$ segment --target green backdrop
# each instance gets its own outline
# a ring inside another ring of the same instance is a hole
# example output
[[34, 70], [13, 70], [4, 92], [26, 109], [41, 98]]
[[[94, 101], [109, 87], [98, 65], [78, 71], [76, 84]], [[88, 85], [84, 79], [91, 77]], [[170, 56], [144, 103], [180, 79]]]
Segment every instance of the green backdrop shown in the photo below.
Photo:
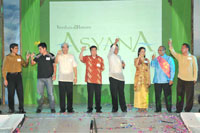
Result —
[[[37, 45], [33, 44], [37, 41], [45, 42], [49, 44], [49, 0], [21, 0], [21, 25], [22, 39], [21, 37], [22, 43], [22, 54], [25, 58], [25, 53], [28, 51], [38, 53]], [[164, 46], [168, 47], [167, 44], [169, 38], [173, 38], [174, 47], [176, 51], [180, 52], [182, 42], [185, 42], [191, 44], [191, 0], [172, 0], [172, 7], [168, 2], [168, 0], [163, 0], [162, 7], [162, 42]], [[37, 73], [36, 66], [30, 66], [27, 68], [23, 69], [23, 80], [24, 88], [25, 104], [37, 104]], [[74, 103], [77, 104], [83, 103], [87, 103], [87, 90], [85, 85], [74, 85]], [[133, 84], [125, 84], [125, 95], [127, 104], [133, 104], [134, 94], [133, 88]], [[109, 85], [102, 85], [102, 102], [103, 104], [107, 103], [111, 103], [111, 98], [109, 89]], [[152, 85], [149, 92], [149, 102], [152, 103], [155, 101], [154, 86]], [[174, 84], [172, 88], [172, 93], [173, 103], [177, 102], [176, 101], [176, 77], [175, 78]], [[58, 86], [54, 86], [54, 92], [56, 103], [59, 103], [58, 96]], [[176, 61], [176, 75], [177, 77], [177, 63]], [[166, 53], [169, 54], [169, 51]]]

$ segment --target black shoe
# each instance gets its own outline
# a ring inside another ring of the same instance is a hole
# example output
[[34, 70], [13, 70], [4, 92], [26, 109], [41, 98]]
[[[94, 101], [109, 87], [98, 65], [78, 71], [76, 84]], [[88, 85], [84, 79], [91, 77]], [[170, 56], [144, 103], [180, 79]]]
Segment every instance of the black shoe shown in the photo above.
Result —
[[200, 108], [199, 111], [200, 113]]
[[72, 109], [73, 110], [69, 110], [68, 113], [72, 113], [76, 112]]
[[88, 110], [87, 113], [92, 113], [92, 110]]
[[18, 112], [18, 113], [23, 114], [27, 113], [23, 110], [25, 109], [20, 109]]
[[122, 112], [127, 112], [127, 110], [122, 110]]
[[41, 113], [42, 110], [41, 109], [37, 109], [36, 112], [37, 113]]
[[102, 111], [101, 110], [97, 110], [96, 113], [102, 113]]
[[2, 111], [0, 109], [0, 114], [2, 114]]
[[11, 113], [15, 113], [15, 111], [10, 109], [9, 109], [8, 113], [13, 114]]
[[162, 112], [160, 110], [156, 110], [153, 112], [157, 113]]
[[56, 113], [55, 109], [51, 109], [51, 113]]
[[65, 110], [60, 110], [60, 113], [65, 113]]

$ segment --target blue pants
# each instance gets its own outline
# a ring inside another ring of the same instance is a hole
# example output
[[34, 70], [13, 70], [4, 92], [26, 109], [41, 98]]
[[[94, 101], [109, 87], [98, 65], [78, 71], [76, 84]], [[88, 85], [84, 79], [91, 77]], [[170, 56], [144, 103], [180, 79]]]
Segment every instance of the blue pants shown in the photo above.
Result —
[[48, 88], [47, 89], [47, 92], [50, 105], [51, 110], [52, 109], [55, 109], [55, 102], [53, 92], [53, 84], [52, 77], [48, 78], [39, 78], [37, 82], [37, 86], [38, 98], [37, 97], [38, 101], [38, 109], [42, 109], [43, 102], [44, 98], [44, 87]]

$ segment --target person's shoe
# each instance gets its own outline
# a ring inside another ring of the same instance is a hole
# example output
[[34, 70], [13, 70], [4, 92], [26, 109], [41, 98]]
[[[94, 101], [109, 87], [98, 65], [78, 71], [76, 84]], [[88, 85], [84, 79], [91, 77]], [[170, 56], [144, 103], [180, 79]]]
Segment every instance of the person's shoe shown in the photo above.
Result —
[[200, 113], [200, 108], [199, 111]]
[[51, 109], [51, 113], [56, 113], [55, 109]]
[[15, 111], [10, 109], [9, 109], [8, 113], [13, 114], [11, 113], [15, 113]]
[[2, 111], [0, 109], [0, 114], [2, 114]]
[[37, 113], [41, 113], [42, 110], [41, 109], [37, 109], [36, 112]]
[[65, 113], [65, 110], [60, 110], [60, 113]]
[[92, 113], [92, 110], [88, 110], [87, 113]]
[[158, 113], [162, 111], [156, 110], [153, 112]]
[[124, 111], [124, 113], [128, 111], [126, 110], [122, 110], [123, 113]]
[[96, 113], [102, 113], [102, 111], [101, 110], [97, 110]]
[[26, 112], [25, 113], [24, 109], [20, 109], [18, 112], [18, 113], [25, 114]]
[[72, 109], [73, 110], [69, 110], [68, 113], [72, 113], [76, 112]]

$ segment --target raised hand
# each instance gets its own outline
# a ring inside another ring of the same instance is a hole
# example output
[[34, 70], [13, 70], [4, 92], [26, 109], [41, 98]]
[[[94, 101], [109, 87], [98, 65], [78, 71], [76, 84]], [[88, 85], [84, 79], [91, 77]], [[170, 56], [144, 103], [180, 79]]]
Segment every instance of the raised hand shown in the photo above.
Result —
[[139, 57], [139, 59], [143, 61], [144, 60], [144, 56], [140, 54]]
[[26, 59], [29, 60], [29, 59], [31, 55], [31, 54], [28, 53], [26, 56]]
[[117, 44], [119, 42], [119, 38], [116, 38], [115, 40], [115, 44]]
[[154, 54], [152, 56], [152, 60], [154, 60], [156, 58]]
[[172, 47], [172, 41], [173, 40], [169, 39], [168, 44], [171, 49]]
[[61, 55], [62, 54], [62, 50], [58, 50], [57, 55]]
[[84, 46], [81, 48], [81, 52], [85, 51], [86, 50], [86, 46]]
[[35, 55], [35, 53], [32, 53], [31, 56], [32, 59]]

